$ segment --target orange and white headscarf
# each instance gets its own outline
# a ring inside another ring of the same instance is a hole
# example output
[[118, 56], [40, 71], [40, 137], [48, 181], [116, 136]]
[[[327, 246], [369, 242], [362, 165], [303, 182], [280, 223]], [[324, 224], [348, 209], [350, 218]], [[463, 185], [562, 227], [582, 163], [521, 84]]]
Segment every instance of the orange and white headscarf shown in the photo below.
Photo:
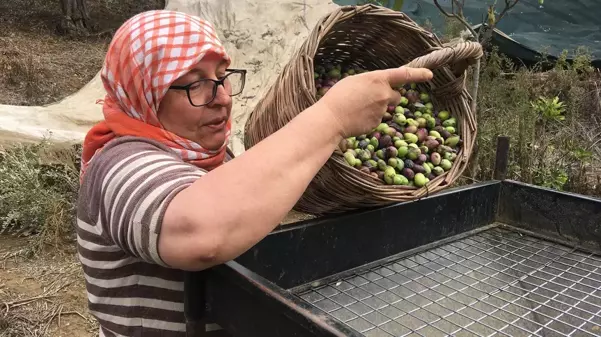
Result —
[[198, 17], [175, 11], [157, 10], [141, 13], [129, 19], [117, 31], [109, 47], [100, 76], [107, 93], [103, 103], [104, 120], [93, 127], [86, 135], [83, 146], [81, 170], [81, 180], [92, 158], [102, 149], [105, 144], [116, 137], [125, 136], [136, 136], [149, 138], [160, 142], [171, 148], [185, 161], [207, 170], [213, 169], [224, 162], [228, 142], [231, 132], [231, 119], [227, 122], [225, 142], [219, 150], [215, 151], [206, 150], [193, 141], [180, 137], [164, 128], [157, 118], [159, 104], [172, 83], [191, 69], [209, 53], [214, 53], [225, 59], [228, 64], [232, 61], [225, 51], [212, 25]]

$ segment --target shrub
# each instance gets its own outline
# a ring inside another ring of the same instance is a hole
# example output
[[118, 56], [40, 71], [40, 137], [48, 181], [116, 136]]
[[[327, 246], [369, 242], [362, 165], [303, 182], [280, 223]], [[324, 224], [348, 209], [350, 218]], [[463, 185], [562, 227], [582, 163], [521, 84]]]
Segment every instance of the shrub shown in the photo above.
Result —
[[529, 69], [517, 66], [493, 48], [482, 65], [478, 97], [478, 146], [470, 178], [477, 180], [492, 179], [497, 136], [503, 135], [511, 137], [510, 163], [508, 178], [555, 189], [600, 196], [601, 186], [598, 186], [601, 150], [599, 146], [601, 131], [600, 105], [597, 73], [592, 71], [589, 55], [582, 49], [578, 49], [574, 62], [570, 64], [565, 61], [565, 51], [552, 69], [542, 73], [539, 66]]
[[64, 242], [72, 240], [74, 236], [75, 208], [79, 184], [78, 167], [79, 149], [68, 146], [52, 144], [46, 139], [36, 144], [21, 144], [5, 148], [0, 148], [0, 234], [8, 234], [20, 236], [35, 236], [37, 245], [46, 244], [59, 245]]

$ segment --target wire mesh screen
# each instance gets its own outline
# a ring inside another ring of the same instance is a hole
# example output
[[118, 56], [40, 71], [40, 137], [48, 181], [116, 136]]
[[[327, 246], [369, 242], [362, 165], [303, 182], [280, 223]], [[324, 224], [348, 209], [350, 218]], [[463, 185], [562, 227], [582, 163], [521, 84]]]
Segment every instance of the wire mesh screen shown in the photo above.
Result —
[[367, 270], [356, 272], [353, 276], [301, 291], [298, 296], [368, 337], [413, 336], [558, 336], [601, 336], [601, 258], [560, 245], [500, 228], [494, 228], [475, 235]]

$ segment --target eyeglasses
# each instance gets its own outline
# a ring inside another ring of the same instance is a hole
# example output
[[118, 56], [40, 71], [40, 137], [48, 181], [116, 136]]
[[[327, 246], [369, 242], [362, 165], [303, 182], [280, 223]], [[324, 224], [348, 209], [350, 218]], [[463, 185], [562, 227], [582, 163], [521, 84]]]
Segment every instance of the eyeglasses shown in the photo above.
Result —
[[244, 87], [247, 70], [243, 69], [225, 69], [228, 73], [225, 76], [218, 80], [208, 79], [202, 79], [183, 86], [170, 86], [170, 89], [181, 90], [185, 90], [187, 94], [190, 104], [196, 107], [204, 106], [211, 103], [215, 99], [218, 86], [222, 85], [230, 97], [231, 96], [235, 96], [241, 93]]

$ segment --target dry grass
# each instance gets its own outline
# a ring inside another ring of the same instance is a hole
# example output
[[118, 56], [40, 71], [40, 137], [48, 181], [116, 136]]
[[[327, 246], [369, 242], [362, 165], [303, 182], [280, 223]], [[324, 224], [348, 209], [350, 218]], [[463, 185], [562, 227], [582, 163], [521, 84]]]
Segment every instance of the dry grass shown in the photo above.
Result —
[[51, 144], [48, 139], [36, 144], [23, 144], [0, 150], [0, 234], [9, 234], [13, 236], [33, 236], [36, 250], [47, 245], [59, 247], [66, 242], [72, 242], [74, 238], [75, 214], [75, 208], [79, 184], [79, 154], [74, 148], [60, 144]]
[[[472, 160], [472, 169], [466, 182], [492, 179], [497, 136], [503, 135], [511, 137], [509, 178], [546, 187], [594, 196], [601, 196], [601, 117], [601, 75], [590, 66], [590, 56], [580, 49], [576, 61], [571, 66], [561, 59], [552, 70], [541, 72], [538, 67], [527, 69], [518, 67], [505, 57], [495, 52], [490, 53], [482, 69], [478, 99], [478, 150]], [[566, 110], [554, 117], [540, 108], [547, 106], [539, 101], [541, 97], [549, 101], [557, 97]]]
[[134, 1], [120, 1], [98, 0], [89, 1], [92, 19], [98, 26], [89, 36], [71, 37], [58, 35], [57, 26], [62, 18], [58, 1], [36, 0], [11, 0], [0, 2], [0, 104], [23, 105], [45, 105], [61, 99], [77, 91], [93, 78], [101, 67], [110, 38], [110, 32], [131, 16], [144, 10], [158, 8], [162, 5], [160, 0]]
[[18, 247], [27, 244], [24, 240], [10, 242], [5, 238], [0, 238], [0, 246], [9, 248], [0, 251], [0, 337], [85, 336], [96, 336], [98, 327], [97, 323], [86, 309], [85, 290], [81, 268], [72, 251], [62, 252], [40, 252], [35, 259], [30, 259], [30, 250]]

